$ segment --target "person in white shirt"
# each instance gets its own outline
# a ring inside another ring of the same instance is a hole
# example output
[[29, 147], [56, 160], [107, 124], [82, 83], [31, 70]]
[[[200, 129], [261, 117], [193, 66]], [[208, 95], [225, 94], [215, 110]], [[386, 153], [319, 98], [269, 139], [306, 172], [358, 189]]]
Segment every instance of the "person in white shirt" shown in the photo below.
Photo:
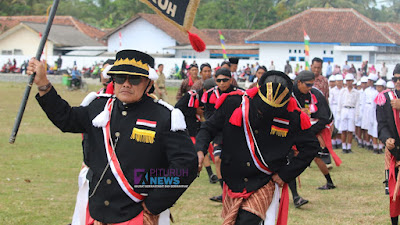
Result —
[[362, 122], [362, 117], [364, 110], [364, 92], [367, 87], [368, 78], [364, 76], [364, 77], [361, 78], [359, 82], [360, 83], [359, 96], [359, 102], [358, 100], [359, 105], [356, 111], [355, 130], [355, 136], [358, 143], [358, 146], [361, 147], [363, 146], [363, 139], [362, 137], [363, 133], [361, 128]]
[[268, 69], [269, 70], [275, 70], [275, 66], [273, 61], [271, 61], [271, 63]]
[[385, 64], [385, 62], [383, 62], [382, 65], [380, 76], [380, 78], [384, 80], [385, 81], [387, 81], [387, 75], [388, 69]]
[[340, 91], [343, 87], [343, 75], [339, 74], [334, 76], [336, 81], [336, 86], [330, 89], [329, 98], [329, 102], [331, 110], [334, 116], [334, 125], [337, 130], [338, 128], [338, 134], [334, 137], [332, 137], [332, 146], [337, 149], [340, 145], [342, 143], [341, 140], [341, 134], [339, 128], [340, 118], [338, 114], [338, 110], [339, 110], [338, 106], [340, 97]]
[[[364, 94], [364, 108], [362, 120], [362, 126], [361, 126], [364, 131], [364, 139], [363, 141], [364, 147], [370, 150], [378, 148], [377, 143], [377, 132], [376, 109], [376, 105], [374, 101], [378, 93], [374, 86], [374, 82], [378, 81], [378, 77], [375, 73], [371, 73], [368, 77], [368, 88], [365, 89]], [[372, 139], [373, 144], [369, 141]]]
[[[378, 93], [380, 93], [386, 89], [386, 81], [385, 81], [382, 79], [378, 79], [375, 83], [376, 89]], [[378, 148], [374, 148], [374, 152], [372, 153], [379, 154], [383, 154], [383, 150], [384, 146], [382, 142], [378, 140], [379, 144], [378, 143]], [[377, 132], [377, 127], [378, 125], [376, 121], [376, 123], [376, 130]], [[376, 101], [373, 102], [376, 103]], [[375, 127], [375, 124], [374, 125]]]
[[[330, 76], [328, 80], [329, 90], [330, 91], [332, 91], [330, 90], [336, 86], [336, 80], [335, 76]], [[331, 96], [331, 93], [329, 93], [329, 96]]]
[[339, 109], [337, 114], [340, 119], [339, 128], [338, 128], [341, 133], [342, 143], [342, 149], [343, 153], [352, 153], [351, 146], [353, 135], [354, 130], [355, 132], [355, 119], [358, 106], [359, 97], [359, 93], [353, 86], [354, 78], [354, 74], [348, 73], [345, 77], [346, 84], [346, 88], [344, 88], [340, 91], [340, 95], [338, 107]]

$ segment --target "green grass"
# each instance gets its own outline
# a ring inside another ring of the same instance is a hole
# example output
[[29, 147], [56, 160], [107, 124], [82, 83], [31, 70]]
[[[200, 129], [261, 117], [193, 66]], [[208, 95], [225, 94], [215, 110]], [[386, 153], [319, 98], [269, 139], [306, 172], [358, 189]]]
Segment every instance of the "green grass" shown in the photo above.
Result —
[[[8, 141], [26, 84], [0, 83], [0, 94], [1, 98], [0, 111], [0, 171], [0, 224], [14, 225], [29, 224], [70, 224], [74, 208], [77, 189], [77, 178], [82, 163], [81, 138], [80, 134], [64, 134], [52, 125], [40, 108], [35, 99], [36, 86], [32, 90], [15, 144], [9, 145]], [[299, 193], [311, 202], [300, 209], [295, 209], [291, 200], [289, 212], [289, 224], [390, 224], [388, 205], [388, 196], [384, 195], [384, 190], [382, 182], [384, 178], [384, 155], [373, 155], [371, 152], [353, 147], [354, 154], [343, 155], [340, 151], [336, 151], [343, 161], [342, 167], [334, 167], [330, 174], [338, 188], [330, 191], [319, 191], [315, 188], [326, 183], [324, 178], [314, 163], [301, 176], [301, 186]], [[171, 210], [177, 225], [196, 224], [221, 224], [221, 204], [212, 202], [207, 199], [222, 192], [218, 184], [209, 184], [205, 170], [201, 174]], [[58, 93], [72, 105], [78, 105], [86, 94], [78, 91], [69, 92], [59, 85], [55, 85]], [[174, 103], [177, 88], [169, 88], [169, 102]], [[101, 86], [90, 86], [90, 90], [97, 91]]]

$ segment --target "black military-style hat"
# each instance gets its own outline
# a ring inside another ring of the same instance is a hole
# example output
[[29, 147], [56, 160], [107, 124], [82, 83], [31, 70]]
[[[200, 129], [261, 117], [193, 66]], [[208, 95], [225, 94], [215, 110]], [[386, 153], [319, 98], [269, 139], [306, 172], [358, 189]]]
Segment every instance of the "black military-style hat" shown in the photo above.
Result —
[[293, 84], [290, 78], [284, 73], [280, 71], [271, 70], [263, 74], [259, 81], [257, 85], [259, 88], [258, 94], [263, 101], [269, 105], [273, 107], [278, 108], [285, 106], [290, 99], [293, 88]]
[[232, 64], [238, 64], [239, 62], [239, 58], [229, 58], [229, 62]]
[[231, 67], [231, 63], [228, 61], [224, 61], [221, 63], [221, 67], [225, 65], [229, 65], [227, 66]]
[[396, 74], [400, 74], [400, 63], [396, 64], [396, 65], [393, 71], [393, 75]]
[[136, 50], [121, 50], [116, 55], [116, 60], [113, 67], [109, 70], [107, 74], [111, 76], [116, 74], [133, 75], [149, 77], [149, 69], [154, 67], [154, 58], [147, 54]]
[[219, 75], [224, 75], [230, 77], [231, 77], [231, 71], [225, 68], [221, 68], [217, 70], [215, 76], [216, 79]]

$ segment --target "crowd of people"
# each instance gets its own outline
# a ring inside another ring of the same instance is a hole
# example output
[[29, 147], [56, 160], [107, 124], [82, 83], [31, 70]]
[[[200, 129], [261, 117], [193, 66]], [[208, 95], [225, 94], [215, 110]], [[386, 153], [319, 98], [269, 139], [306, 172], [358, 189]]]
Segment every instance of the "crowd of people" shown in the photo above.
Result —
[[[353, 135], [360, 147], [372, 150], [377, 154], [386, 153], [387, 184], [390, 200], [392, 224], [397, 224], [400, 211], [400, 183], [396, 182], [400, 156], [400, 120], [399, 116], [400, 102], [397, 97], [400, 93], [400, 63], [394, 68], [392, 81], [385, 82], [387, 72], [378, 74], [364, 62], [360, 75], [349, 66], [333, 70], [327, 77], [323, 75], [323, 59], [313, 58], [310, 70], [293, 71], [288, 61], [283, 72], [275, 70], [273, 60], [268, 67], [257, 64], [237, 69], [239, 59], [233, 58], [222, 62], [216, 69], [207, 63], [189, 65], [177, 94], [175, 107], [168, 104], [164, 71], [161, 63], [154, 69], [154, 58], [144, 53], [133, 50], [124, 50], [117, 53], [115, 60], [108, 60], [103, 66], [101, 78], [104, 88], [97, 93], [89, 94], [79, 107], [71, 107], [58, 94], [47, 78], [43, 63], [33, 59], [29, 61], [28, 74], [36, 72], [35, 83], [38, 87], [37, 100], [51, 121], [64, 132], [83, 133], [84, 165], [80, 175], [81, 180], [77, 203], [72, 224], [156, 224], [169, 221], [169, 210], [193, 181], [202, 168], [206, 168], [210, 184], [219, 183], [221, 191], [209, 199], [222, 203], [223, 224], [273, 224], [276, 218], [279, 224], [286, 224], [287, 220], [283, 211], [287, 209], [289, 188], [293, 196], [293, 204], [298, 208], [309, 202], [297, 193], [296, 179], [314, 160], [327, 182], [317, 190], [326, 191], [336, 188], [329, 171], [333, 163], [339, 167], [342, 161], [333, 149], [341, 148], [343, 154], [352, 153]], [[185, 170], [185, 176], [179, 177], [181, 188], [171, 188], [152, 186], [144, 188], [149, 172], [155, 170]], [[246, 90], [238, 86], [241, 75], [252, 84]], [[211, 168], [211, 161], [215, 164], [215, 174]], [[278, 218], [274, 212], [280, 204]], [[137, 177], [138, 168], [141, 176]]]

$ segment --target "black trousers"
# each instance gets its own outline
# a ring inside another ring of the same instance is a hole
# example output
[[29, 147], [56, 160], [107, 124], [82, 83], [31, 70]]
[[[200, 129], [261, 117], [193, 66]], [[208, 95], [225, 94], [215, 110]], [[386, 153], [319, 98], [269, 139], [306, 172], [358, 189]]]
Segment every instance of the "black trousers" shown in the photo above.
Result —
[[235, 224], [236, 225], [259, 225], [262, 221], [262, 219], [256, 215], [245, 210], [241, 209], [239, 209]]

